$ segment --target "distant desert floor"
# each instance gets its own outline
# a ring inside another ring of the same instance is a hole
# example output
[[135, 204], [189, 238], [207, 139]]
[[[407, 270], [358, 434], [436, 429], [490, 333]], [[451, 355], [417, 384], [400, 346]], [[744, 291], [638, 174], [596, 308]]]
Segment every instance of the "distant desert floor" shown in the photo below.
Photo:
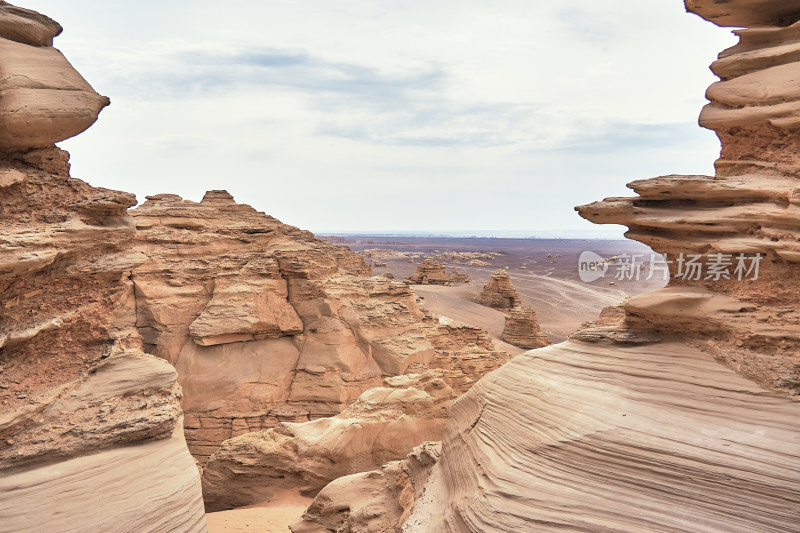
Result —
[[[583, 251], [592, 251], [606, 258], [626, 254], [639, 256], [638, 262], [649, 263], [653, 251], [640, 243], [623, 240], [513, 239], [474, 238], [395, 238], [343, 237], [336, 240], [370, 256], [365, 258], [378, 276], [390, 271], [399, 281], [410, 276], [423, 259], [433, 256], [448, 267], [448, 273], [454, 267], [472, 277], [472, 283], [448, 287], [415, 285], [414, 289], [422, 299], [421, 305], [434, 313], [484, 328], [497, 340], [502, 331], [505, 317], [503, 313], [481, 306], [478, 302], [480, 291], [497, 268], [506, 268], [525, 305], [533, 307], [543, 330], [554, 343], [561, 342], [587, 322], [595, 320], [603, 308], [621, 303], [626, 297], [667, 285], [660, 271], [648, 281], [649, 267], [640, 271], [638, 280], [616, 279], [616, 268], [612, 267], [605, 277], [586, 284], [578, 277], [578, 258]], [[497, 254], [493, 260], [482, 260], [489, 265], [469, 265], [469, 261], [448, 259], [441, 256], [454, 252]], [[391, 254], [370, 250], [391, 250]]]

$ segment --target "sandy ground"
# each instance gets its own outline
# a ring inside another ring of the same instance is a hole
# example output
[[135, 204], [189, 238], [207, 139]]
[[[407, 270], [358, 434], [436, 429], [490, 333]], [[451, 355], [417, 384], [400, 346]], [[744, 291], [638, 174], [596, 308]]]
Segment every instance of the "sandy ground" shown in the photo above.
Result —
[[209, 533], [283, 533], [289, 531], [288, 525], [298, 520], [313, 500], [302, 496], [296, 491], [288, 490], [280, 493], [268, 503], [206, 514]]
[[443, 260], [449, 271], [454, 267], [472, 277], [473, 283], [450, 287], [415, 286], [424, 307], [435, 313], [484, 328], [497, 339], [503, 327], [503, 314], [477, 304], [480, 290], [497, 268], [507, 268], [515, 287], [522, 297], [523, 304], [533, 307], [543, 330], [554, 343], [561, 342], [587, 322], [595, 320], [603, 308], [621, 303], [626, 297], [665, 286], [666, 282], [659, 274], [647, 281], [647, 270], [642, 271], [640, 279], [617, 279], [613, 270], [605, 278], [586, 284], [578, 277], [578, 258], [583, 251], [591, 250], [605, 257], [639, 254], [639, 262], [648, 262], [652, 251], [640, 243], [630, 241], [596, 240], [451, 238], [400, 238], [382, 241], [374, 238], [367, 240], [346, 242], [353, 250], [386, 249], [402, 253], [400, 257], [367, 258], [368, 262], [379, 261], [387, 266], [372, 266], [376, 275], [391, 272], [399, 280], [410, 276], [424, 258], [447, 252], [491, 252], [499, 254], [486, 265], [469, 265], [462, 262]]
[[489, 333], [498, 349], [505, 351], [512, 355], [518, 355], [527, 351], [504, 342], [500, 338], [504, 325], [506, 315], [502, 312], [479, 304], [470, 300], [473, 296], [474, 288], [471, 284], [466, 286], [450, 287], [417, 285], [413, 287], [418, 296], [422, 299], [421, 306], [434, 313], [445, 316], [460, 322], [481, 327]]

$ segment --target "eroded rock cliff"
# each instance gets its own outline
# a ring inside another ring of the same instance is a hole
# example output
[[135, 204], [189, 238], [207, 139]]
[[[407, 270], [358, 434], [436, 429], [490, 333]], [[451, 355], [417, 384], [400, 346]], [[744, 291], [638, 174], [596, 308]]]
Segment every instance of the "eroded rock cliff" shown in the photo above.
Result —
[[388, 463], [375, 470], [342, 477], [327, 485], [317, 496], [299, 521], [290, 526], [292, 533], [312, 533], [325, 531], [350, 532], [389, 532], [397, 530], [408, 519], [416, 499], [422, 496], [425, 485], [440, 455], [440, 444], [427, 442], [415, 448], [405, 459]]
[[667, 288], [636, 296], [570, 341], [521, 355], [471, 388], [453, 407], [442, 447], [442, 456], [402, 530], [406, 532], [479, 531], [693, 531], [716, 532], [788, 531], [796, 529], [800, 495], [800, 403], [792, 399], [800, 389], [797, 231], [798, 178], [795, 68], [800, 4], [774, 0], [686, 1], [687, 8], [718, 24], [739, 26], [740, 45], [723, 52], [713, 68], [723, 79], [707, 92], [711, 102], [701, 114], [701, 124], [716, 130], [723, 144], [716, 176], [669, 176], [630, 184], [640, 197], [611, 199], [578, 208], [582, 216], [596, 222], [628, 225], [628, 235], [667, 255], [670, 283]]
[[92, 187], [69, 176], [68, 154], [51, 145], [88, 128], [109, 100], [96, 94], [51, 43], [61, 26], [45, 16], [1, 2], [0, 7], [0, 114], [0, 378], [0, 531], [109, 531], [158, 530], [205, 531], [205, 524], [198, 474], [182, 435], [181, 391], [173, 368], [165, 361], [144, 353], [138, 330], [130, 271], [147, 258], [132, 249], [136, 226], [125, 210], [136, 203], [132, 194]]
[[458, 394], [446, 384], [440, 371], [430, 371], [423, 374], [412, 374], [385, 379], [384, 386], [369, 389], [339, 415], [298, 424], [285, 423], [264, 432], [246, 434], [227, 441], [211, 458], [203, 470], [203, 487], [208, 509], [212, 511], [253, 504], [269, 500], [275, 493], [288, 488], [297, 488], [305, 495], [314, 495], [333, 480], [345, 476], [373, 470], [388, 462], [401, 459], [422, 442], [442, 439], [449, 409]]
[[[384, 377], [405, 374], [409, 369], [442, 368], [455, 387], [459, 389], [505, 361], [482, 330], [438, 321], [418, 307], [413, 291], [404, 284], [381, 277], [366, 277], [372, 273], [361, 257], [345, 247], [334, 246], [236, 202], [225, 191], [211, 191], [200, 203], [185, 201], [174, 195], [154, 195], [132, 212], [137, 228], [137, 251], [148, 259], [133, 272], [138, 323], [147, 350], [175, 364], [183, 388], [186, 436], [194, 456], [203, 462], [227, 439], [249, 432], [266, 430], [282, 422], [299, 422], [337, 415], [371, 387], [380, 386]], [[457, 361], [450, 360], [451, 346], [458, 352]]]
[[24, 151], [33, 148], [44, 148], [82, 132], [95, 122], [100, 111], [110, 103], [108, 98], [98, 95], [57, 49], [53, 48], [53, 40], [62, 30], [59, 24], [46, 16], [2, 2], [0, 6], [0, 112], [3, 118], [0, 130], [0, 151]]
[[451, 282], [447, 274], [445, 266], [434, 259], [428, 258], [420, 263], [413, 275], [406, 279], [412, 284], [437, 285], [450, 285]]
[[723, 144], [715, 176], [666, 176], [628, 184], [640, 196], [632, 198], [613, 198], [578, 208], [581, 215], [594, 222], [622, 224], [630, 228], [626, 236], [641, 241], [667, 256], [671, 279], [669, 288], [635, 297], [625, 303], [626, 326], [688, 337], [729, 366], [769, 388], [778, 388], [793, 394], [800, 392], [800, 310], [796, 306], [800, 268], [800, 196], [798, 147], [800, 139], [796, 126], [800, 123], [800, 99], [793, 72], [800, 72], [800, 40], [799, 7], [790, 2], [740, 0], [723, 4], [700, 0], [686, 2], [688, 9], [718, 24], [748, 26], [733, 32], [741, 38], [739, 44], [721, 53], [711, 69], [722, 79], [706, 91], [710, 102], [702, 111], [699, 124], [715, 131]]
[[225, 441], [204, 467], [203, 478], [204, 494], [208, 510], [218, 510], [253, 504], [268, 500], [279, 490], [300, 489], [303, 494], [314, 495], [328, 483], [339, 477], [374, 469], [389, 461], [400, 460], [421, 442], [441, 439], [448, 411], [453, 402], [485, 375], [503, 365], [509, 358], [506, 353], [497, 351], [486, 331], [441, 317], [433, 324], [426, 324], [423, 331], [434, 349], [432, 356], [409, 367], [406, 374], [384, 378], [382, 386], [368, 389], [351, 405], [334, 417], [321, 418], [303, 423], [280, 423], [268, 431], [248, 433]]
[[663, 343], [641, 346], [602, 345], [571, 341], [521, 355], [477, 384], [454, 405], [443, 444], [442, 458], [404, 527], [404, 532], [614, 531], [693, 531], [716, 532], [791, 531], [795, 526], [800, 498], [800, 420], [797, 403], [767, 392], [713, 360], [711, 356], [680, 343]]

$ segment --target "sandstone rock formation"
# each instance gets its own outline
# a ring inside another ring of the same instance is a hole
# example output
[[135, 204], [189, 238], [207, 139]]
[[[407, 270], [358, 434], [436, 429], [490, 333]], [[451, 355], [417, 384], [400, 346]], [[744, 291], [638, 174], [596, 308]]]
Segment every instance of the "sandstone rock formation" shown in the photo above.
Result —
[[511, 279], [506, 269], [498, 268], [490, 279], [489, 283], [484, 286], [480, 295], [479, 302], [483, 305], [490, 307], [502, 309], [510, 309], [518, 306], [521, 302], [520, 296], [514, 287]]
[[[312, 234], [284, 224], [235, 201], [225, 191], [212, 191], [198, 204], [173, 195], [154, 195], [132, 212], [137, 228], [137, 251], [149, 259], [133, 272], [138, 323], [147, 351], [174, 363], [184, 392], [185, 430], [190, 449], [201, 464], [227, 439], [252, 431], [263, 431], [285, 421], [300, 422], [338, 414], [368, 389], [380, 385], [384, 377], [439, 364], [460, 383], [472, 383], [483, 373], [458, 366], [468, 359], [484, 358], [487, 364], [468, 363], [476, 369], [493, 368], [502, 363], [488, 337], [478, 330], [441, 324], [418, 307], [410, 287], [383, 277], [366, 278], [372, 272], [359, 255], [346, 248], [315, 239]], [[464, 344], [463, 337], [475, 344], [456, 366], [445, 355], [448, 343]]]
[[481, 251], [477, 252], [448, 252], [438, 253], [432, 258], [443, 262], [455, 262], [465, 264], [474, 264], [471, 262], [476, 261], [483, 262], [487, 265], [489, 264], [499, 256], [503, 254], [499, 252], [486, 252]]
[[209, 511], [245, 506], [268, 500], [278, 492], [290, 488], [299, 488], [303, 495], [313, 495], [336, 478], [372, 470], [390, 461], [403, 458], [422, 442], [441, 439], [450, 406], [457, 396], [441, 377], [442, 371], [430, 371], [423, 374], [412, 374], [385, 379], [383, 387], [369, 389], [354, 403], [336, 417], [319, 419], [299, 424], [283, 423], [265, 432], [251, 433], [226, 441], [205, 466], [203, 476], [204, 497]]
[[416, 500], [422, 496], [425, 484], [440, 455], [440, 443], [427, 442], [415, 448], [404, 460], [391, 462], [374, 471], [359, 473], [337, 479], [322, 490], [300, 520], [289, 527], [293, 533], [308, 533], [324, 531], [350, 531], [389, 532], [398, 530], [407, 519]]
[[496, 351], [487, 333], [478, 328], [442, 318], [426, 329], [426, 337], [435, 349], [432, 357], [409, 367], [408, 374], [385, 378], [382, 387], [372, 388], [363, 393], [358, 400], [338, 415], [302, 423], [282, 423], [270, 430], [245, 434], [225, 442], [206, 464], [203, 473], [204, 496], [209, 510], [218, 510], [258, 503], [269, 499], [279, 490], [299, 488], [303, 494], [312, 495], [338, 477], [374, 469], [389, 461], [401, 459], [416, 446], [427, 440], [439, 440], [442, 436], [448, 410], [452, 402], [486, 374], [498, 368], [508, 360], [507, 354]]
[[452, 283], [446, 271], [446, 267], [434, 259], [427, 258], [418, 266], [414, 274], [407, 279], [411, 284], [428, 285], [451, 285]]
[[501, 337], [502, 340], [511, 344], [522, 348], [531, 349], [541, 348], [550, 344], [549, 340], [546, 335], [542, 333], [534, 310], [532, 308], [523, 306], [517, 306], [511, 310], [509, 315], [505, 318], [505, 325]]
[[789, 27], [797, 21], [797, 15], [800, 9], [796, 2], [792, 1], [770, 0], [683, 0], [687, 11], [695, 13], [703, 18], [720, 26], [741, 27], [753, 27], [780, 28]]
[[[711, 101], [703, 110], [699, 124], [716, 131], [723, 145], [715, 176], [668, 176], [630, 183], [638, 198], [613, 198], [578, 208], [582, 216], [596, 222], [628, 225], [628, 236], [645, 243], [670, 259], [671, 287], [632, 299], [625, 304], [628, 326], [690, 336], [720, 360], [767, 387], [800, 392], [800, 312], [795, 305], [800, 264], [798, 221], [800, 160], [797, 155], [800, 96], [793, 94], [795, 86], [791, 73], [800, 68], [800, 57], [792, 51], [800, 44], [800, 24], [790, 15], [799, 11], [786, 2], [741, 0], [723, 5], [701, 0], [687, 2], [687, 8], [719, 24], [749, 26], [735, 32], [740, 38], [739, 44], [723, 52], [711, 68], [723, 80], [711, 86], [706, 94]], [[689, 259], [703, 272], [690, 271]]]
[[442, 456], [403, 530], [409, 532], [605, 531], [711, 531], [718, 532], [789, 531], [795, 529], [800, 498], [800, 461], [798, 404], [767, 392], [718, 363], [708, 355], [676, 342], [641, 346], [595, 345], [571, 341], [521, 355], [477, 384], [454, 405], [443, 444]]
[[0, 7], [0, 74], [2, 78], [0, 136], [0, 513], [0, 531], [109, 531], [156, 530], [205, 531], [205, 525], [198, 473], [182, 435], [181, 391], [171, 364], [144, 353], [138, 330], [130, 271], [147, 258], [133, 249], [135, 226], [125, 210], [136, 203], [131, 194], [92, 187], [69, 176], [68, 155], [51, 144], [75, 134], [92, 124], [108, 99], [98, 96], [51, 44], [61, 27], [47, 17], [1, 2]]
[[58, 50], [52, 47], [53, 38], [61, 33], [61, 27], [54, 21], [38, 13], [1, 2], [0, 7], [0, 86], [2, 90], [0, 97], [0, 114], [3, 118], [0, 130], [0, 151], [23, 151], [33, 148], [44, 148], [82, 132], [95, 122], [100, 111], [109, 104], [108, 98], [98, 95]]
[[457, 284], [462, 283], [471, 283], [472, 281], [471, 277], [468, 275], [459, 271], [457, 268], [453, 267], [452, 272], [450, 278], [451, 283]]
[[448, 286], [461, 283], [469, 283], [472, 281], [469, 275], [460, 272], [454, 267], [450, 275], [447, 274], [446, 267], [434, 259], [427, 257], [418, 267], [414, 274], [406, 279], [406, 283], [418, 285], [439, 285]]
[[[568, 342], [524, 354], [481, 381], [454, 405], [443, 442], [441, 458], [403, 528], [403, 532], [492, 531], [699, 531], [718, 532], [791, 531], [797, 528], [800, 501], [800, 403], [789, 398], [800, 390], [798, 287], [796, 181], [798, 173], [794, 69], [800, 56], [795, 52], [800, 18], [800, 5], [774, 0], [686, 0], [687, 8], [717, 23], [742, 26], [740, 44], [722, 54], [713, 68], [724, 80], [708, 89], [711, 102], [703, 112], [700, 123], [717, 131], [723, 144], [716, 177], [670, 176], [632, 184], [639, 198], [614, 198], [578, 208], [582, 216], [597, 222], [625, 224], [630, 236], [669, 256], [671, 286], [635, 297]], [[690, 260], [703, 268], [702, 275], [686, 275]], [[743, 277], [736, 274], [739, 261], [747, 262]]]

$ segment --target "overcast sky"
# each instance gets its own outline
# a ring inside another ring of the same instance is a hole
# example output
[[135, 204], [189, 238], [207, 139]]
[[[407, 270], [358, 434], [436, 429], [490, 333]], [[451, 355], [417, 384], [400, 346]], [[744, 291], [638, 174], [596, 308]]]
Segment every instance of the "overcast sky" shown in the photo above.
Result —
[[729, 32], [684, 12], [681, 0], [567, 0], [562, 2], [485, 0], [292, 0], [228, 1], [17, 0], [19, 5], [40, 11], [59, 21], [66, 28], [55, 44], [98, 91], [113, 101], [90, 130], [61, 144], [72, 153], [73, 175], [95, 185], [134, 192], [141, 202], [146, 195], [169, 192], [197, 201], [208, 189], [227, 189], [239, 200], [289, 223], [312, 231], [595, 230], [575, 213], [572, 206], [630, 192], [623, 186], [629, 181], [673, 173], [711, 173], [720, 147], [714, 134], [696, 126], [706, 87], [715, 80], [707, 67], [721, 50], [735, 43]]

